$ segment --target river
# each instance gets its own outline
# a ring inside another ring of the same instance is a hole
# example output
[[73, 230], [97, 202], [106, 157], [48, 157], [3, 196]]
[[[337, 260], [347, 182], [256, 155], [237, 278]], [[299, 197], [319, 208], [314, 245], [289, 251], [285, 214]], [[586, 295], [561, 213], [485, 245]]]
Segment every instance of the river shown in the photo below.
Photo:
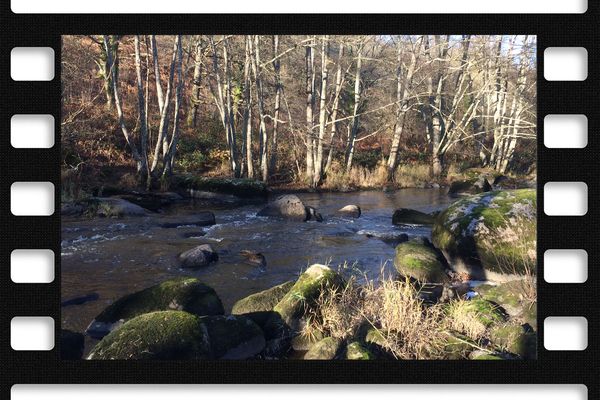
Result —
[[[362, 233], [369, 231], [383, 233], [404, 232], [411, 236], [430, 236], [430, 226], [395, 226], [390, 222], [394, 209], [402, 207], [431, 212], [442, 209], [452, 201], [444, 189], [403, 189], [395, 192], [369, 191], [346, 193], [303, 193], [297, 194], [306, 205], [314, 206], [324, 217], [324, 222], [290, 222], [255, 216], [262, 205], [256, 204], [217, 209], [186, 202], [170, 208], [164, 212], [176, 216], [207, 210], [214, 211], [217, 225], [206, 227], [183, 226], [176, 228], [161, 228], [152, 222], [160, 214], [120, 219], [78, 219], [64, 218], [62, 222], [61, 265], [61, 295], [63, 301], [91, 294], [91, 301], [62, 307], [62, 327], [82, 333], [92, 319], [109, 304], [120, 297], [176, 276], [194, 276], [214, 288], [222, 300], [226, 311], [240, 298], [297, 277], [302, 270], [314, 263], [323, 263], [335, 267], [344, 263], [372, 278], [378, 277], [382, 268], [392, 268], [394, 246]], [[209, 243], [219, 254], [219, 261], [205, 268], [195, 270], [178, 268], [176, 258], [178, 254], [202, 243]], [[265, 268], [248, 265], [240, 254], [241, 249], [261, 252], [268, 262]], [[355, 204], [361, 206], [362, 214], [358, 220], [334, 216], [336, 210], [348, 204]], [[204, 237], [194, 232], [204, 232]]]

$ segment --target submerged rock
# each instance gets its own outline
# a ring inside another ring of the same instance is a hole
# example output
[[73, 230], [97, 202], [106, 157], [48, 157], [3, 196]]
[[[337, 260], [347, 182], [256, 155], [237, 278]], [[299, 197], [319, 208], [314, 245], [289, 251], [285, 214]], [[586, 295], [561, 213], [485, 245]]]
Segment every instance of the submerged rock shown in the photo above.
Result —
[[401, 243], [408, 241], [409, 238], [407, 234], [402, 232], [382, 232], [370, 230], [361, 230], [356, 233], [365, 236], [369, 238], [376, 238], [381, 240], [384, 242], [395, 246]]
[[208, 330], [201, 322], [201, 317], [182, 311], [158, 311], [137, 316], [113, 331], [101, 340], [92, 350], [87, 359], [92, 360], [131, 359], [179, 360], [184, 359], [212, 359]]
[[60, 342], [59, 346], [60, 350], [60, 358], [63, 360], [78, 360], [82, 357], [84, 349], [84, 336], [83, 334], [64, 329], [61, 329], [60, 334]]
[[270, 203], [256, 214], [259, 216], [280, 217], [292, 220], [303, 221], [307, 221], [310, 217], [309, 211], [302, 201], [295, 195], [286, 195], [278, 197], [275, 201]]
[[395, 225], [413, 224], [424, 225], [430, 225], [434, 223], [435, 216], [421, 212], [416, 210], [404, 208], [401, 208], [394, 211], [392, 218], [392, 223]]
[[165, 228], [174, 228], [188, 226], [207, 226], [215, 224], [215, 215], [211, 212], [207, 211], [205, 212], [199, 212], [192, 215], [183, 215], [164, 217], [157, 218], [155, 221], [158, 226]]
[[205, 200], [209, 202], [220, 203], [226, 203], [233, 204], [238, 203], [243, 201], [242, 199], [234, 195], [221, 193], [209, 192], [200, 190], [188, 189], [189, 196], [195, 199]]
[[311, 347], [304, 356], [304, 360], [330, 360], [334, 359], [339, 352], [342, 344], [340, 340], [330, 337], [321, 340], [312, 345]]
[[248, 264], [259, 267], [263, 268], [266, 267], [267, 263], [265, 256], [261, 253], [249, 250], [242, 250], [241, 252], [240, 250], [240, 255], [245, 259]]
[[432, 239], [435, 246], [440, 249], [454, 270], [470, 275], [472, 279], [505, 281], [517, 279], [527, 274], [535, 274], [536, 256], [536, 192], [532, 189], [521, 189], [512, 191], [496, 191], [468, 197], [455, 202], [438, 216], [432, 230]]
[[214, 251], [210, 245], [206, 244], [202, 244], [184, 252], [179, 255], [178, 259], [182, 268], [195, 268], [204, 267], [208, 265], [213, 262], [218, 261], [218, 253]]
[[127, 295], [117, 300], [98, 315], [86, 329], [86, 334], [95, 338], [101, 338], [125, 321], [139, 315], [154, 311], [167, 310], [180, 310], [199, 315], [222, 315], [224, 311], [221, 301], [213, 289], [194, 278], [175, 278], [161, 283], [138, 292]]
[[443, 283], [448, 281], [448, 277], [445, 272], [445, 267], [436, 251], [421, 240], [415, 239], [399, 244], [396, 248], [394, 262], [395, 269], [403, 276], [412, 278], [420, 282], [435, 283]]
[[81, 305], [91, 301], [94, 301], [99, 299], [99, 294], [97, 293], [90, 293], [90, 294], [79, 296], [65, 300], [61, 302], [61, 307], [65, 307], [75, 305]]
[[359, 218], [361, 215], [361, 209], [359, 206], [355, 205], [347, 205], [336, 211], [336, 213], [339, 215], [352, 218]]
[[179, 194], [172, 192], [130, 192], [130, 193], [119, 195], [118, 197], [144, 208], [156, 212], [174, 203], [183, 199]]
[[314, 207], [308, 206], [306, 206], [306, 209], [308, 217], [307, 220], [311, 220], [312, 219], [318, 222], [323, 222], [323, 218], [321, 214], [317, 212], [317, 211]]

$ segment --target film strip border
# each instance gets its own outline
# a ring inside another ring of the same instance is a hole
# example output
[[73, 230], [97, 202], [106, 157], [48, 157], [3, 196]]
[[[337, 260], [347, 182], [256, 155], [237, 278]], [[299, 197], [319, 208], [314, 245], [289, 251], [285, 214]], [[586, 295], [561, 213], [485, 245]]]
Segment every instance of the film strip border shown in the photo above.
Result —
[[[597, 295], [600, 291], [599, 211], [595, 206], [600, 196], [598, 157], [600, 153], [599, 79], [596, 67], [599, 63], [597, 26], [598, 4], [590, 2], [588, 12], [580, 15], [345, 15], [262, 16], [226, 15], [14, 15], [3, 5], [0, 63], [2, 84], [1, 141], [2, 183], [0, 187], [2, 239], [1, 243], [0, 302], [4, 310], [0, 322], [0, 352], [3, 361], [2, 398], [9, 398], [11, 385], [19, 383], [417, 383], [566, 383], [587, 385], [590, 398], [598, 398], [600, 394], [597, 378], [599, 359], [597, 335], [600, 330]], [[95, 33], [150, 33], [163, 34], [186, 33], [251, 33], [292, 34], [320, 33], [343, 34], [382, 33], [413, 33], [534, 34], [538, 36], [538, 274], [539, 324], [538, 361], [485, 362], [457, 361], [340, 362], [334, 361], [305, 363], [297, 361], [258, 362], [128, 362], [70, 361], [60, 360], [58, 345], [51, 351], [16, 351], [11, 348], [10, 320], [17, 316], [47, 316], [54, 319], [56, 338], [60, 328], [60, 215], [58, 211], [46, 216], [16, 216], [11, 213], [11, 185], [15, 182], [51, 182], [54, 186], [54, 205], [60, 205], [60, 175], [61, 35]], [[581, 316], [587, 319], [590, 341], [584, 351], [549, 351], [543, 347], [544, 319], [551, 316]], [[574, 284], [553, 284], [544, 282], [544, 252], [548, 249], [585, 249], [588, 254], [589, 272], [587, 282]], [[544, 117], [552, 114], [585, 114], [588, 120], [589, 140], [585, 149], [554, 149], [544, 147]], [[544, 79], [544, 50], [549, 47], [585, 47], [588, 53], [589, 73], [585, 82], [548, 81]], [[17, 114], [48, 114], [54, 117], [54, 146], [46, 149], [14, 149], [9, 142], [11, 117]], [[12, 282], [10, 275], [10, 255], [14, 249], [49, 249], [54, 252], [55, 278], [51, 283], [25, 284]], [[549, 216], [544, 213], [544, 185], [549, 182], [586, 182], [590, 208], [584, 216]], [[14, 47], [51, 47], [54, 51], [55, 77], [49, 81], [16, 81], [11, 78], [10, 55]]]

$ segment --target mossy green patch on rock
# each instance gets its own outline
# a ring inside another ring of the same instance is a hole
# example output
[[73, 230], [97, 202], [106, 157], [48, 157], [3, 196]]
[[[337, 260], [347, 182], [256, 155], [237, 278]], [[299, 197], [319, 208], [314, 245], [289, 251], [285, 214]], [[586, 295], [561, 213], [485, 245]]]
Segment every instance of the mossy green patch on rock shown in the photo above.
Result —
[[460, 272], [466, 272], [476, 279], [511, 280], [516, 276], [535, 273], [536, 251], [536, 193], [534, 189], [520, 189], [508, 191], [495, 191], [467, 197], [453, 203], [437, 217], [432, 229], [432, 240], [435, 246], [442, 251], [453, 268]]
[[193, 190], [228, 194], [243, 198], [264, 197], [268, 195], [267, 185], [263, 182], [251, 179], [233, 178], [213, 178], [197, 176], [196, 175], [181, 175], [173, 177], [174, 184], [179, 188], [187, 191], [191, 189]]
[[309, 360], [330, 360], [335, 358], [339, 352], [341, 345], [341, 340], [330, 337], [326, 338], [321, 340], [313, 345], [304, 356], [304, 359]]
[[428, 282], [439, 283], [447, 281], [448, 278], [444, 271], [444, 266], [440, 260], [438, 255], [435, 250], [421, 241], [415, 240], [411, 240], [400, 244], [396, 247], [394, 262], [395, 269], [403, 276], [411, 277], [421, 282]]
[[93, 349], [87, 359], [94, 360], [129, 359], [155, 359], [162, 360], [185, 359], [207, 359], [211, 358], [208, 334], [199, 317], [183, 311], [159, 311], [138, 316], [127, 322], [102, 339]]
[[467, 337], [456, 333], [449, 333], [446, 338], [445, 343], [443, 349], [444, 353], [441, 358], [449, 359], [453, 360], [464, 359], [468, 358], [468, 354], [478, 347], [476, 343]]
[[334, 287], [343, 285], [343, 278], [335, 271], [324, 265], [318, 264], [314, 264], [301, 274], [297, 281], [273, 309], [280, 317], [283, 322], [293, 329], [297, 329], [297, 320], [301, 317], [308, 307], [314, 304], [322, 290], [327, 287]]
[[376, 358], [367, 348], [363, 346], [360, 342], [355, 341], [347, 344], [346, 350], [345, 359], [350, 360], [371, 360]]
[[492, 285], [486, 284], [478, 286], [475, 289], [483, 299], [493, 302], [503, 307], [509, 315], [514, 316], [521, 314], [527, 302], [523, 299], [527, 298], [524, 293], [530, 284], [522, 280], [515, 280], [496, 285]]
[[537, 343], [535, 333], [526, 331], [522, 326], [514, 324], [507, 324], [495, 327], [490, 332], [490, 341], [501, 349], [528, 359], [536, 357], [536, 347]]
[[243, 316], [208, 316], [200, 318], [201, 322], [205, 327], [209, 337], [210, 347], [212, 357], [216, 359], [246, 359], [254, 356], [260, 353], [265, 347], [265, 338], [263, 333], [259, 326], [254, 323], [251, 319]]
[[195, 278], [175, 278], [161, 283], [138, 292], [127, 295], [117, 300], [98, 315], [90, 325], [86, 331], [90, 336], [99, 338], [105, 335], [113, 328], [111, 325], [121, 320], [127, 320], [136, 316], [154, 311], [169, 310], [185, 311], [198, 315], [220, 315], [224, 313], [223, 306], [215, 291]]
[[480, 298], [476, 298], [468, 301], [458, 301], [452, 302], [446, 307], [449, 318], [454, 318], [459, 319], [466, 316], [474, 318], [486, 327], [488, 327], [493, 324], [505, 321], [505, 317], [499, 308], [499, 307], [490, 302], [487, 301]]
[[239, 300], [234, 304], [231, 313], [235, 315], [240, 315], [244, 314], [271, 311], [277, 304], [293, 286], [295, 282], [293, 281], [289, 281], [273, 287], [257, 293], [255, 293]]

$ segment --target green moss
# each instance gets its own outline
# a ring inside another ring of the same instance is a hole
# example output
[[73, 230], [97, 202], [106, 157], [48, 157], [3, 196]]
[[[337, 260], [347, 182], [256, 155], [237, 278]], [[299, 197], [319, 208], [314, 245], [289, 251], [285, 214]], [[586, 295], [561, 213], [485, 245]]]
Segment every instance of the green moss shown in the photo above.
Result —
[[375, 359], [375, 356], [366, 348], [360, 343], [355, 341], [348, 344], [346, 350], [346, 360], [370, 360]]
[[258, 312], [271, 311], [277, 304], [294, 285], [294, 281], [289, 281], [284, 283], [246, 297], [237, 301], [232, 308], [232, 314], [238, 315]]
[[444, 267], [434, 249], [417, 240], [413, 240], [399, 244], [396, 248], [396, 252], [394, 260], [394, 264], [396, 269], [401, 275], [414, 278], [419, 281], [426, 282], [443, 282], [448, 279], [444, 271]]
[[211, 178], [192, 175], [190, 174], [172, 177], [176, 187], [186, 190], [192, 189], [196, 190], [221, 193], [233, 195], [244, 198], [261, 197], [265, 197], [268, 195], [267, 186], [264, 182], [250, 179], [234, 178]]
[[480, 354], [470, 359], [473, 360], [505, 360], [501, 357], [496, 355], [490, 354]]
[[159, 311], [138, 316], [129, 321], [102, 339], [93, 349], [90, 354], [89, 359], [97, 360], [120, 359], [159, 359], [163, 360], [178, 359], [205, 359], [210, 358], [210, 350], [208, 334], [201, 324], [199, 317], [182, 311]]
[[446, 309], [450, 318], [460, 318], [466, 315], [472, 316], [474, 317], [485, 326], [488, 327], [494, 323], [503, 322], [505, 318], [498, 306], [480, 298], [476, 298], [469, 301], [463, 301], [453, 302], [448, 305]]
[[449, 333], [446, 338], [443, 349], [444, 353], [443, 358], [454, 360], [467, 358], [468, 354], [476, 348], [478, 347], [475, 342], [465, 336], [455, 333]]
[[507, 325], [497, 326], [490, 331], [490, 341], [501, 349], [525, 358], [535, 358], [536, 350], [536, 336], [534, 333], [528, 332], [520, 325], [508, 324]]
[[148, 312], [164, 310], [175, 310], [186, 311], [198, 315], [219, 315], [224, 313], [222, 303], [213, 289], [194, 278], [175, 278], [132, 294], [127, 295], [119, 299], [109, 306], [96, 317], [95, 321], [111, 323], [122, 319], [126, 320]]
[[341, 341], [332, 337], [328, 337], [316, 343], [311, 347], [305, 355], [303, 359], [314, 360], [329, 360], [334, 359], [337, 355], [340, 349], [341, 345]]
[[464, 198], [452, 204], [437, 217], [432, 232], [432, 242], [447, 255], [451, 262], [460, 261], [468, 265], [480, 265], [486, 270], [503, 274], [525, 274], [535, 267], [536, 225], [536, 193], [534, 189], [520, 189], [516, 190], [490, 192]]
[[307, 307], [311, 306], [318, 297], [324, 287], [333, 287], [343, 285], [343, 280], [339, 274], [325, 265], [315, 264], [310, 267], [302, 274], [291, 288], [273, 309], [274, 312], [278, 313], [283, 321], [291, 327], [294, 321], [303, 314]]

